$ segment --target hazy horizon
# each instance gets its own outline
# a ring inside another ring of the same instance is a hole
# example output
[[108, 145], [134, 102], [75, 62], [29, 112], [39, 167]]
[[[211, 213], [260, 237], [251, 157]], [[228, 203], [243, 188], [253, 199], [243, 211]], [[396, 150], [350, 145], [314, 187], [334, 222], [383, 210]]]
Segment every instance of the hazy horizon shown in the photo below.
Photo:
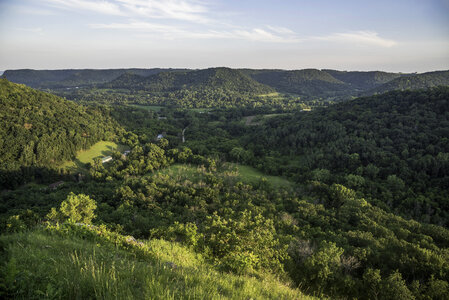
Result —
[[253, 68], [239, 67], [217, 66], [212, 67], [197, 68], [179, 67], [129, 67], [107, 68], [55, 68], [57, 69], [44, 68], [36, 69], [32, 68], [28, 68], [8, 69], [0, 70], [0, 77], [5, 71], [12, 70], [28, 70], [45, 71], [52, 70], [50, 71], [59, 70], [107, 70], [130, 69], [163, 69], [167, 70], [172, 69], [200, 70], [212, 68], [228, 68], [240, 70], [244, 69], [259, 70], [272, 70], [293, 71], [309, 69], [315, 69], [323, 71], [326, 70], [332, 70], [346, 72], [376, 72], [399, 73], [410, 74], [417, 73], [419, 74], [431, 72], [445, 71], [449, 71], [449, 69], [438, 69], [419, 72], [408, 72], [396, 71], [374, 70], [353, 70], [343, 69], [321, 68], [312, 68], [292, 69], [270, 68]]
[[311, 68], [355, 71], [424, 72], [449, 69], [449, 0], [398, 0], [393, 2], [384, 0], [373, 2], [351, 0], [341, 1], [320, 0], [311, 2], [287, 0], [281, 3], [274, 1], [171, 0], [44, 0], [39, 2], [28, 0], [1, 0], [0, 8], [0, 70], [17, 69], [105, 69], [128, 68], [179, 68], [200, 69], [223, 66], [236, 68], [297, 70]]

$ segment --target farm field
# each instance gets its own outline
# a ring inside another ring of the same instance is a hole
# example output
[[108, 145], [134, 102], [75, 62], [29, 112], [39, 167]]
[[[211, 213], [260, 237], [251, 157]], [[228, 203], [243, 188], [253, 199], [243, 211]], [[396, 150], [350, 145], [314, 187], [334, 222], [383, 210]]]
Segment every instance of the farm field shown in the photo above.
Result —
[[86, 150], [79, 151], [75, 159], [71, 161], [67, 161], [59, 167], [71, 171], [80, 171], [85, 169], [85, 164], [92, 163], [95, 158], [100, 157], [108, 156], [112, 154], [114, 150], [118, 150], [118, 151], [122, 152], [128, 149], [127, 146], [121, 145], [114, 142], [108, 141], [100, 141], [92, 146], [90, 149]]
[[164, 108], [164, 106], [150, 105], [131, 104], [130, 104], [127, 106], [129, 106], [142, 109], [149, 111], [151, 111], [158, 112]]

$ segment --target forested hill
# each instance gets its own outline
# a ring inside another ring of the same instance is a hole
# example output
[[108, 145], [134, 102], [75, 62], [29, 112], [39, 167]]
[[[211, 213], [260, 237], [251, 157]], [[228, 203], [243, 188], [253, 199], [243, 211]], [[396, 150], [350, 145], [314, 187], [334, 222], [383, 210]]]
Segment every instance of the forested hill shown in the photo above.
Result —
[[123, 74], [127, 73], [145, 76], [156, 74], [163, 71], [173, 71], [181, 69], [162, 69], [158, 68], [148, 69], [141, 69], [133, 68], [131, 69], [77, 69], [55, 70], [34, 70], [30, 69], [10, 70], [6, 70], [3, 75], [12, 82], [25, 84], [31, 87], [38, 88], [56, 88], [81, 86], [105, 83], [115, 79]]
[[[302, 113], [268, 120], [265, 128], [254, 129], [254, 133], [247, 137], [247, 147], [262, 157], [267, 169], [283, 174], [290, 173], [300, 181], [316, 180], [328, 183], [332, 182], [342, 184], [357, 190], [374, 201], [379, 200], [385, 209], [391, 209], [399, 214], [425, 221], [449, 225], [449, 200], [447, 192], [449, 188], [449, 87], [441, 87], [428, 90], [408, 91], [396, 91], [380, 95], [362, 98], [306, 113]], [[292, 163], [282, 167], [282, 161], [276, 162], [276, 157], [289, 157]], [[275, 157], [269, 162], [265, 156]]]
[[74, 156], [77, 150], [87, 148], [99, 140], [111, 138], [118, 129], [117, 124], [111, 119], [107, 117], [105, 113], [90, 107], [84, 107], [51, 94], [46, 93], [32, 89], [23, 85], [12, 83], [0, 77], [0, 117], [1, 121], [0, 132], [0, 159], [1, 163], [0, 170], [1, 174], [9, 178], [1, 177], [0, 181], [7, 180], [14, 180], [6, 172], [18, 171], [21, 167], [32, 166], [50, 166]]
[[372, 90], [368, 91], [368, 94], [378, 93], [379, 94], [394, 90], [412, 90], [417, 89], [428, 88], [442, 85], [443, 86], [449, 85], [449, 71], [437, 71], [433, 72], [429, 72], [420, 74], [416, 74], [408, 76], [400, 77], [386, 83]]
[[390, 81], [397, 78], [403, 76], [407, 76], [404, 74], [396, 73], [392, 73], [377, 71], [368, 71], [366, 72], [352, 71], [322, 70], [331, 75], [335, 78], [349, 85], [351, 89], [363, 90], [367, 90], [372, 89]]
[[219, 90], [232, 93], [255, 94], [261, 94], [275, 91], [273, 89], [254, 80], [237, 70], [226, 68], [209, 68], [209, 69], [180, 72], [163, 72], [153, 75], [145, 77], [127, 73], [107, 84], [105, 86], [109, 88], [125, 88], [133, 90], [144, 90], [150, 92], [173, 92], [182, 90], [191, 91], [209, 91], [213, 92]]
[[335, 78], [326, 72], [315, 69], [306, 69], [304, 70], [296, 70], [292, 71], [274, 70], [259, 71], [245, 70], [252, 78], [261, 83], [265, 84], [274, 88], [280, 92], [297, 94], [303, 96], [310, 96], [314, 95], [319, 97], [332, 96], [336, 93], [349, 90], [345, 83]]

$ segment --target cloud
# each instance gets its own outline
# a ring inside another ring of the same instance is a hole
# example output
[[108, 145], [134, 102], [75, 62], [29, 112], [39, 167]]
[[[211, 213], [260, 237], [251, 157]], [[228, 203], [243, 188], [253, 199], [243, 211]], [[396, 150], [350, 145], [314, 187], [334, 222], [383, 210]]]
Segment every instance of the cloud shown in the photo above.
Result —
[[93, 1], [85, 0], [45, 0], [52, 6], [72, 10], [81, 10], [90, 11], [102, 14], [111, 15], [124, 15], [124, 13], [117, 4], [113, 3], [109, 1], [105, 1], [103, 0], [99, 1], [91, 0]]
[[174, 19], [202, 23], [210, 22], [211, 20], [204, 15], [208, 12], [208, 8], [203, 4], [198, 3], [200, 2], [189, 0], [117, 0], [128, 12], [134, 15], [152, 18]]
[[106, 15], [114, 15], [131, 17], [135, 18], [140, 17], [151, 18], [170, 19], [187, 21], [199, 23], [206, 23], [212, 21], [204, 15], [209, 11], [206, 6], [194, 0], [113, 0], [90, 0], [45, 0], [52, 6], [72, 10], [79, 10], [90, 11]]
[[377, 32], [369, 31], [354, 31], [356, 32], [339, 33], [335, 33], [327, 36], [310, 38], [312, 39], [326, 41], [346, 43], [354, 44], [359, 45], [364, 45], [384, 47], [390, 47], [395, 46], [398, 42], [380, 37]]
[[[266, 29], [259, 28], [249, 29], [223, 30], [214, 30], [210, 29], [198, 30], [186, 30], [184, 26], [183, 28], [174, 26], [155, 23], [143, 22], [132, 22], [128, 23], [95, 24], [90, 24], [90, 28], [102, 29], [129, 30], [141, 33], [153, 34], [162, 34], [162, 37], [168, 39], [183, 39], [187, 38], [206, 39], [235, 39], [261, 42], [280, 43], [289, 43], [300, 42], [301, 40], [295, 36], [293, 31], [289, 30], [284, 30], [281, 33]], [[265, 27], [270, 28], [270, 26]]]

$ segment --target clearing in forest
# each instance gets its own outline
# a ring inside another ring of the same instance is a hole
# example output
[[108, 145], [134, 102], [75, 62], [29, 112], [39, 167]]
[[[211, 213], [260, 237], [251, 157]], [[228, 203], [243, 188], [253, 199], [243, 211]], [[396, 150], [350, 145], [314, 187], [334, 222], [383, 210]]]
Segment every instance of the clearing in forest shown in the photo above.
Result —
[[71, 171], [80, 171], [85, 170], [85, 165], [88, 163], [92, 163], [95, 158], [100, 157], [110, 156], [113, 152], [113, 151], [118, 150], [119, 152], [123, 152], [129, 148], [124, 145], [114, 143], [116, 142], [106, 141], [100, 141], [95, 144], [88, 149], [84, 150], [78, 151], [77, 156], [72, 160], [64, 163], [59, 167]]

